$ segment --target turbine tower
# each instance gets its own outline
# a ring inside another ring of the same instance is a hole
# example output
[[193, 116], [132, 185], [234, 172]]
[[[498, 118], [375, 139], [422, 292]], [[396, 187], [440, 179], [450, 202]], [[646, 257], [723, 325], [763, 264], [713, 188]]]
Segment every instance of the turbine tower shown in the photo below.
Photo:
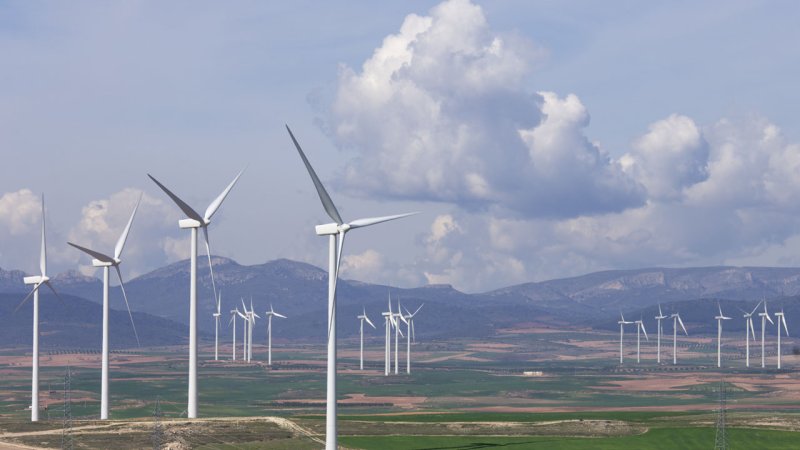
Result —
[[241, 313], [239, 312], [237, 307], [236, 309], [230, 310], [231, 318], [228, 325], [233, 324], [232, 347], [232, 360], [235, 361], [236, 359], [236, 320], [237, 316], [241, 316]]
[[777, 361], [777, 368], [781, 370], [781, 323], [785, 331], [786, 336], [789, 336], [788, 330], [785, 319], [785, 315], [783, 309], [781, 311], [773, 314], [777, 317], [778, 322], [777, 337], [778, 348]]
[[389, 375], [391, 369], [391, 365], [390, 361], [391, 357], [391, 331], [392, 327], [396, 326], [391, 306], [391, 299], [389, 295], [389, 300], [388, 305], [389, 309], [387, 312], [383, 312], [382, 315], [385, 320], [385, 376]]
[[657, 321], [657, 361], [660, 365], [661, 360], [660, 357], [660, 346], [661, 338], [663, 334], [663, 329], [662, 320], [668, 317], [663, 314], [660, 304], [658, 306], [659, 311], [659, 315], [654, 317]]
[[761, 367], [765, 369], [765, 333], [766, 321], [768, 321], [772, 324], [774, 324], [767, 311], [767, 303], [765, 299], [763, 302], [764, 307], [764, 311], [758, 314], [761, 318]]
[[365, 308], [362, 307], [362, 315], [358, 315], [357, 317], [360, 321], [360, 370], [363, 370], [363, 351], [364, 323], [365, 321], [371, 326], [375, 329], [375, 325], [370, 321], [365, 312]]
[[103, 268], [103, 296], [102, 319], [102, 348], [101, 371], [101, 403], [100, 420], [107, 420], [109, 415], [109, 293], [109, 268], [113, 266], [116, 271], [136, 340], [138, 346], [140, 344], [125, 291], [124, 284], [119, 266], [122, 262], [120, 258], [130, 230], [132, 223], [141, 200], [141, 194], [127, 223], [116, 244], [113, 257], [107, 255], [70, 242], [68, 244], [92, 257], [92, 266]]
[[396, 319], [400, 319], [408, 325], [408, 323], [401, 312], [401, 307], [399, 299], [398, 304], [397, 313], [394, 314], [395, 320], [395, 342], [394, 363], [395, 361], [394, 372], [396, 376], [399, 372], [399, 361], [398, 357], [399, 349], [399, 340], [398, 336], [404, 337], [400, 327], [399, 321]]
[[412, 337], [415, 343], [415, 335], [414, 324], [413, 320], [416, 315], [421, 309], [424, 304], [418, 307], [416, 311], [412, 315], [406, 308], [406, 315], [403, 317], [406, 319], [407, 327], [407, 368], [407, 374], [411, 374], [411, 365], [410, 360]]
[[187, 417], [191, 419], [197, 418], [198, 409], [197, 402], [197, 317], [197, 229], [202, 228], [204, 233], [206, 248], [214, 298], [216, 298], [216, 288], [214, 279], [208, 231], [208, 226], [211, 222], [211, 219], [242, 174], [243, 169], [225, 189], [207, 208], [203, 217], [168, 189], [151, 175], [147, 174], [176, 204], [188, 218], [179, 221], [179, 227], [183, 229], [187, 228], [191, 229], [190, 250], [190, 311], [189, 362], [188, 395]]
[[640, 363], [640, 331], [644, 333], [646, 340], [649, 341], [649, 339], [642, 319], [633, 322], [636, 324], [637, 330], [637, 364]]
[[40, 419], [38, 418], [39, 410], [39, 304], [39, 289], [42, 285], [46, 285], [56, 296], [63, 305], [63, 301], [53, 287], [47, 274], [47, 270], [45, 220], [44, 197], [42, 194], [42, 225], [41, 240], [40, 263], [40, 275], [24, 277], [24, 284], [29, 285], [34, 285], [32, 290], [22, 301], [15, 310], [15, 312], [23, 306], [32, 295], [33, 297], [33, 324], [32, 357], [31, 412], [31, 421], [36, 422]]
[[355, 220], [349, 223], [345, 223], [291, 131], [287, 125], [287, 130], [310, 176], [327, 215], [335, 222], [316, 226], [316, 234], [322, 236], [329, 236], [328, 317], [328, 348], [327, 371], [326, 450], [337, 450], [336, 388], [336, 288], [344, 241], [347, 231], [405, 217], [412, 214], [404, 214]]
[[624, 326], [625, 324], [629, 324], [634, 323], [629, 321], [625, 321], [623, 314], [620, 312], [621, 316], [621, 320], [617, 322], [620, 326], [620, 365], [624, 364], [623, 363], [623, 346]]
[[220, 292], [217, 294], [216, 311], [213, 315], [215, 322], [215, 361], [218, 360], [218, 342], [219, 324], [221, 313], [221, 289]]
[[688, 333], [680, 317], [679, 313], [675, 313], [670, 316], [673, 320], [673, 365], [677, 365], [677, 326], [679, 323], [681, 327], [686, 335], [688, 336]]
[[718, 368], [721, 367], [721, 347], [722, 325], [722, 320], [729, 320], [732, 318], [724, 316], [722, 312], [720, 303], [718, 302], [719, 315], [714, 317], [718, 323], [718, 334], [717, 357], [717, 364]]
[[743, 314], [743, 318], [745, 318], [746, 324], [745, 338], [746, 344], [746, 367], [750, 367], [750, 347], [749, 343], [750, 339], [750, 336], [752, 336], [752, 340], [755, 341], [754, 326], [753, 321], [753, 315], [758, 308], [761, 304], [761, 300], [751, 312], [747, 313], [746, 311], [742, 310]]
[[267, 328], [268, 336], [268, 365], [271, 365], [272, 358], [271, 357], [271, 338], [272, 334], [271, 331], [271, 327], [272, 317], [275, 316], [281, 318], [287, 318], [287, 317], [278, 313], [274, 312], [272, 305], [270, 303], [270, 310], [265, 313], [268, 319], [268, 324]]

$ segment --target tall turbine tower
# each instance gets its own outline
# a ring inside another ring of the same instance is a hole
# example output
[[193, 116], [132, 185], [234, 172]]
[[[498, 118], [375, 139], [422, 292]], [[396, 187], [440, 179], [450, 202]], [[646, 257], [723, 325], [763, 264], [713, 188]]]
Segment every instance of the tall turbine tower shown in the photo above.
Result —
[[688, 336], [688, 333], [680, 317], [679, 313], [675, 313], [670, 316], [673, 320], [673, 365], [677, 365], [677, 326], [679, 323], [681, 327], [686, 335]]
[[764, 307], [764, 311], [758, 314], [761, 318], [761, 367], [765, 369], [765, 333], [766, 321], [768, 321], [772, 324], [774, 324], [767, 311], [767, 303], [765, 299], [763, 302]]
[[778, 346], [777, 349], [778, 352], [777, 357], [777, 368], [781, 370], [781, 323], [785, 331], [787, 338], [789, 335], [788, 330], [785, 319], [785, 315], [783, 309], [779, 312], [774, 313], [778, 320], [777, 339]]
[[382, 315], [385, 320], [385, 376], [389, 375], [391, 369], [391, 365], [390, 361], [391, 357], [391, 331], [392, 327], [396, 326], [391, 306], [391, 298], [389, 298], [388, 306], [389, 308], [387, 312], [383, 312]]
[[271, 365], [272, 358], [271, 357], [271, 338], [272, 334], [271, 331], [271, 327], [272, 317], [275, 316], [281, 318], [287, 318], [287, 317], [278, 313], [274, 312], [272, 305], [270, 303], [270, 310], [265, 313], [268, 319], [267, 334], [268, 332], [268, 365]]
[[722, 320], [729, 320], [732, 318], [724, 316], [721, 310], [721, 306], [718, 301], [719, 316], [714, 316], [718, 323], [718, 334], [717, 357], [717, 364], [718, 368], [721, 367], [721, 347], [722, 325]]
[[132, 223], [141, 199], [141, 194], [127, 223], [116, 244], [113, 257], [81, 246], [71, 242], [67, 244], [93, 257], [92, 266], [103, 268], [103, 296], [102, 319], [102, 349], [101, 372], [101, 405], [100, 420], [108, 420], [109, 410], [109, 325], [108, 321], [109, 315], [109, 268], [113, 266], [115, 268], [136, 339], [139, 345], [138, 336], [126, 296], [119, 266], [122, 262], [120, 258]]
[[408, 323], [401, 312], [401, 305], [399, 299], [398, 302], [397, 313], [394, 314], [396, 327], [395, 328], [395, 343], [394, 364], [395, 362], [394, 371], [396, 376], [399, 372], [399, 361], [398, 357], [399, 349], [399, 340], [398, 336], [403, 336], [398, 319], [408, 324]]
[[621, 316], [621, 320], [617, 322], [620, 326], [620, 363], [622, 366], [623, 362], [623, 346], [624, 326], [625, 324], [629, 324], [634, 323], [629, 321], [625, 321], [623, 314], [620, 312]]
[[661, 360], [660, 357], [660, 346], [661, 338], [663, 334], [663, 329], [662, 320], [668, 317], [663, 314], [660, 304], [658, 306], [659, 311], [659, 315], [654, 317], [657, 321], [657, 361], [660, 365]]
[[370, 321], [366, 314], [365, 310], [362, 306], [362, 315], [358, 315], [357, 317], [360, 321], [360, 370], [363, 370], [363, 341], [364, 333], [363, 335], [364, 327], [364, 323], [365, 321], [371, 326], [375, 329], [375, 325]]
[[406, 319], [407, 327], [407, 368], [407, 374], [411, 374], [411, 365], [410, 360], [412, 337], [415, 343], [414, 317], [421, 309], [424, 304], [418, 307], [416, 311], [412, 315], [406, 308], [406, 315], [403, 317]]
[[191, 419], [196, 418], [198, 409], [197, 402], [197, 350], [198, 346], [197, 337], [197, 229], [202, 228], [204, 233], [213, 293], [216, 299], [216, 289], [214, 280], [210, 246], [208, 234], [208, 227], [212, 218], [243, 172], [242, 170], [226, 188], [208, 207], [203, 217], [152, 176], [148, 175], [176, 204], [188, 217], [179, 221], [179, 227], [183, 229], [187, 228], [191, 229], [190, 250], [190, 311], [189, 362], [188, 395], [187, 417]]
[[217, 295], [216, 311], [213, 315], [215, 322], [215, 361], [218, 360], [218, 342], [219, 324], [221, 313], [221, 289]]
[[645, 327], [641, 318], [638, 320], [633, 322], [636, 324], [637, 330], [637, 364], [640, 363], [640, 331], [644, 333], [646, 340], [649, 341]]
[[361, 219], [359, 219], [345, 224], [330, 197], [309, 162], [291, 131], [287, 125], [287, 130], [314, 184], [325, 211], [334, 222], [316, 226], [317, 235], [329, 237], [328, 339], [327, 382], [326, 439], [326, 450], [337, 450], [336, 389], [336, 288], [344, 241], [346, 233], [350, 230], [377, 224], [411, 215], [407, 214]]
[[40, 260], [40, 275], [24, 277], [24, 284], [29, 285], [34, 285], [32, 290], [15, 309], [15, 312], [23, 306], [32, 295], [33, 297], [33, 324], [32, 357], [31, 412], [31, 421], [36, 422], [40, 419], [38, 418], [39, 410], [39, 304], [39, 289], [42, 285], [46, 285], [56, 296], [63, 303], [60, 297], [50, 282], [50, 278], [46, 275], [47, 270], [45, 222], [44, 197], [42, 194], [42, 226]]
[[232, 360], [235, 361], [236, 359], [236, 318], [241, 315], [237, 308], [231, 311], [230, 309], [231, 319], [229, 322], [229, 326], [233, 323], [232, 346]]
[[760, 301], [751, 312], [748, 313], [742, 309], [743, 315], [744, 320], [745, 318], [746, 324], [745, 338], [746, 344], [746, 367], [750, 367], [750, 347], [749, 343], [750, 339], [750, 336], [752, 336], [752, 340], [755, 341], [754, 326], [753, 321], [753, 315], [760, 305], [762, 301]]

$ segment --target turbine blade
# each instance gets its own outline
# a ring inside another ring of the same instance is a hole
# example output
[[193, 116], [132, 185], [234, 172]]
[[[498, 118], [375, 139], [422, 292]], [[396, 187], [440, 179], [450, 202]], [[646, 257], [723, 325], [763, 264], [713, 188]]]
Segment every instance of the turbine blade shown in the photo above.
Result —
[[364, 318], [369, 325], [376, 329], [375, 325], [371, 322], [369, 318], [364, 314]]
[[414, 321], [412, 320], [410, 324], [411, 329], [412, 341], [415, 342], [415, 330]]
[[217, 297], [217, 314], [220, 314], [221, 308], [221, 290], [220, 290]]
[[228, 327], [230, 327], [234, 320], [235, 320], [236, 316], [237, 315], [233, 314], [232, 313], [230, 321], [228, 323]]
[[51, 283], [48, 281], [44, 282], [44, 283], [53, 293], [60, 302], [62, 305], [66, 307], [67, 305], [61, 297], [53, 287]]
[[126, 306], [129, 316], [134, 333], [137, 343], [137, 347], [141, 347], [140, 341], [138, 335], [129, 305], [129, 304], [124, 286], [124, 284], [119, 266], [114, 266], [120, 282], [120, 286]]
[[287, 318], [287, 317], [281, 314], [277, 313], [273, 313], [274, 315], [274, 316], [282, 318]]
[[177, 196], [152, 176], [153, 175], [148, 174], [148, 177], [156, 183], [173, 201], [184, 213], [188, 217], [192, 219], [196, 220], [201, 223], [204, 223], [203, 217]]
[[348, 223], [351, 228], [357, 228], [364, 227], [384, 222], [398, 219], [406, 217], [413, 215], [419, 214], [419, 212], [410, 212], [412, 213], [407, 213], [395, 215], [379, 217], [358, 219]]
[[38, 290], [41, 285], [41, 282], [40, 284], [36, 284], [32, 290], [29, 293], [20, 303], [15, 309], [14, 312], [15, 313], [30, 299], [36, 290]]
[[418, 307], [416, 311], [412, 314], [412, 318], [413, 317], [421, 310], [424, 305], [424, 303]]
[[649, 337], [648, 336], [644, 325], [643, 322], [640, 322], [640, 325], [643, 332], [647, 341], [649, 341]]
[[659, 316], [663, 316], [663, 315], [660, 303], [658, 305], [659, 312]]
[[772, 324], [774, 324], [774, 322], [769, 315], [765, 313], [765, 317], [767, 321], [768, 321]]
[[331, 219], [335, 221], [338, 225], [342, 225], [343, 221], [339, 213], [331, 199], [300, 146], [287, 124], [286, 128], [310, 176], [325, 210]]
[[247, 168], [243, 168], [236, 176], [233, 180], [225, 189], [208, 207], [205, 212], [204, 217], [204, 222], [208, 222], [218, 209], [245, 170]]
[[754, 327], [752, 317], [751, 315], [748, 320], [748, 326], [752, 335], [753, 342], [754, 341], [756, 340], [754, 332]]
[[45, 207], [44, 194], [42, 194], [42, 198], [41, 203], [42, 211], [41, 243], [40, 260], [40, 267], [41, 275], [44, 276], [46, 275], [47, 262], [46, 253], [46, 240], [45, 211]]
[[783, 325], [786, 335], [787, 336], [789, 336], [789, 334], [785, 319], [785, 315], [781, 315], [781, 322]]
[[719, 315], [722, 316], [723, 316], [723, 313], [722, 312], [720, 303], [718, 302]]
[[129, 233], [132, 223], [142, 198], [142, 194], [141, 193], [134, 208], [127, 224], [119, 238], [116, 244], [114, 252], [114, 258], [119, 259], [121, 255]]
[[115, 263], [114, 259], [104, 254], [78, 245], [70, 242], [68, 242], [68, 246], [69, 245], [87, 254], [100, 261], [108, 263]]
[[338, 237], [336, 261], [334, 274], [333, 293], [333, 300], [330, 307], [329, 314], [328, 333], [328, 337], [330, 337], [332, 331], [330, 319], [333, 317], [333, 313], [336, 309], [338, 280], [338, 274], [340, 266], [343, 248], [346, 232], [340, 231], [337, 236]]
[[677, 316], [678, 321], [681, 326], [681, 327], [686, 335], [688, 336], [688, 332], [687, 332], [683, 322], [680, 316]]
[[402, 329], [398, 327], [398, 332], [401, 337], [405, 337], [405, 336], [402, 331]]
[[752, 312], [750, 313], [751, 315], [754, 314], [763, 301], [762, 299], [754, 308]]
[[[212, 289], [215, 299], [217, 296], [217, 292], [215, 283], [215, 279], [213, 269], [209, 239], [209, 236], [207, 226], [202, 227], [204, 235], [207, 254], [208, 262], [212, 285]], [[252, 307], [252, 301], [251, 304]]]

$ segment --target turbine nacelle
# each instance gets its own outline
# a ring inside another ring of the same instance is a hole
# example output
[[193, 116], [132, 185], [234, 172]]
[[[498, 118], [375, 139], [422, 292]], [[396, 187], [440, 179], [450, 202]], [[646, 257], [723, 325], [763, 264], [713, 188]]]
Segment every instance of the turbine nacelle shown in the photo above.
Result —
[[206, 225], [211, 222], [210, 221], [203, 223], [197, 220], [193, 219], [182, 219], [178, 221], [179, 225], [179, 228], [184, 229], [194, 228], [198, 228]]
[[39, 275], [35, 276], [31, 276], [25, 277], [23, 278], [24, 284], [41, 284], [46, 282], [50, 280], [50, 278], [44, 275]]

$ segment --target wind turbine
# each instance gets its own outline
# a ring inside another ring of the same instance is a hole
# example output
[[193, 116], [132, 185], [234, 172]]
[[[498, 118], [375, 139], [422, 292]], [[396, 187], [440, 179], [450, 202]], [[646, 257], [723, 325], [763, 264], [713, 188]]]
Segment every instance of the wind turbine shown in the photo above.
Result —
[[755, 307], [750, 313], [745, 312], [747, 311], [742, 310], [743, 314], [743, 318], [745, 318], [746, 324], [745, 338], [746, 344], [746, 367], [750, 367], [750, 347], [749, 345], [750, 335], [752, 336], [752, 340], [755, 341], [754, 326], [752, 317], [755, 312], [761, 304], [762, 300]]
[[645, 327], [641, 318], [638, 320], [633, 322], [636, 324], [637, 330], [637, 365], [640, 361], [640, 331], [644, 333], [646, 340], [649, 341]]
[[623, 315], [620, 311], [621, 317], [621, 319], [617, 322], [620, 326], [620, 364], [623, 364], [623, 346], [624, 326], [626, 324], [630, 324], [634, 322], [626, 321], [625, 320]]
[[101, 375], [101, 405], [100, 420], [107, 420], [109, 415], [109, 289], [109, 268], [113, 266], [116, 271], [136, 339], [139, 346], [140, 344], [125, 291], [124, 284], [119, 266], [122, 262], [120, 258], [130, 230], [132, 223], [141, 200], [141, 194], [125, 227], [116, 244], [113, 257], [107, 255], [70, 242], [67, 244], [93, 257], [92, 262], [93, 267], [103, 267], [103, 273], [102, 342]]
[[777, 317], [778, 323], [777, 337], [778, 339], [778, 351], [777, 368], [780, 369], [781, 367], [781, 325], [782, 323], [787, 337], [789, 336], [788, 329], [786, 324], [784, 312], [782, 307], [782, 310], [773, 314]]
[[407, 325], [407, 374], [411, 374], [410, 353], [412, 337], [415, 339], [414, 323], [413, 320], [416, 315], [420, 310], [424, 304], [418, 307], [416, 311], [412, 314], [405, 308], [406, 313], [405, 317]]
[[32, 295], [33, 297], [33, 325], [32, 358], [31, 421], [38, 422], [39, 406], [39, 326], [39, 289], [42, 285], [46, 285], [56, 296], [63, 304], [63, 301], [55, 290], [50, 282], [50, 278], [46, 275], [47, 269], [45, 223], [44, 197], [42, 194], [42, 226], [40, 260], [40, 275], [24, 277], [24, 284], [29, 285], [34, 285], [32, 290], [15, 309], [15, 312], [23, 306]]
[[245, 319], [248, 323], [246, 329], [246, 348], [247, 362], [251, 362], [252, 358], [253, 336], [253, 332], [255, 325], [255, 318], [262, 318], [256, 314], [253, 308], [252, 299], [251, 297], [251, 303], [250, 310], [248, 310], [244, 303], [242, 298], [242, 303], [245, 314]]
[[190, 303], [189, 370], [187, 418], [197, 418], [197, 323], [197, 228], [203, 229], [214, 298], [217, 297], [212, 265], [208, 229], [212, 217], [216, 212], [244, 171], [244, 168], [223, 191], [207, 208], [203, 217], [151, 175], [147, 174], [176, 204], [188, 218], [179, 221], [179, 227], [183, 229], [187, 228], [191, 229], [190, 250]]
[[326, 450], [337, 450], [336, 391], [336, 288], [344, 241], [346, 233], [351, 230], [405, 217], [414, 213], [371, 218], [359, 219], [348, 223], [344, 222], [327, 192], [309, 162], [287, 124], [287, 130], [312, 180], [325, 211], [334, 222], [316, 226], [315, 230], [317, 235], [329, 237], [328, 316], [328, 347], [327, 370]]
[[287, 318], [287, 317], [278, 313], [274, 312], [272, 305], [270, 303], [270, 310], [265, 313], [268, 319], [268, 324], [267, 328], [268, 334], [268, 365], [271, 365], [271, 327], [272, 317], [275, 316], [281, 318]]
[[215, 322], [215, 361], [218, 360], [218, 340], [219, 324], [221, 313], [221, 289], [217, 295], [217, 306], [216, 311], [213, 315]]
[[764, 307], [764, 311], [758, 314], [761, 318], [761, 367], [764, 368], [765, 366], [765, 331], [766, 321], [768, 321], [772, 324], [774, 324], [767, 311], [767, 303], [765, 299], [763, 302]]
[[241, 316], [240, 311], [239, 313], [238, 308], [231, 310], [230, 309], [231, 319], [229, 322], [229, 326], [233, 324], [232, 350], [232, 360], [235, 361], [236, 359], [236, 320], [237, 316]]
[[383, 312], [382, 315], [385, 320], [385, 376], [389, 375], [391, 368], [390, 360], [391, 356], [391, 331], [392, 327], [396, 326], [393, 312], [391, 306], [391, 299], [389, 295], [389, 300], [388, 305], [389, 309], [387, 312]]
[[364, 308], [362, 308], [362, 315], [358, 315], [357, 317], [360, 321], [360, 370], [363, 370], [363, 340], [364, 320], [371, 326], [375, 329], [375, 325], [371, 322], [367, 316]]
[[722, 325], [722, 320], [729, 320], [732, 318], [724, 316], [721, 310], [721, 306], [718, 301], [719, 316], [714, 316], [718, 323], [718, 333], [717, 364], [718, 368], [721, 367], [721, 347]]
[[660, 365], [661, 360], [660, 357], [660, 343], [663, 332], [662, 320], [668, 317], [663, 314], [660, 304], [658, 306], [659, 311], [659, 315], [654, 317], [657, 321], [657, 361]]
[[688, 336], [688, 333], [680, 317], [679, 313], [675, 313], [670, 316], [673, 320], [673, 365], [677, 364], [677, 326], [679, 323], [681, 327], [686, 335]]
[[[395, 359], [395, 365], [394, 372], [396, 376], [399, 372], [398, 354], [399, 352], [399, 343], [398, 336], [402, 336], [405, 337], [401, 331], [399, 322], [395, 319]], [[401, 307], [399, 299], [398, 304], [397, 313], [395, 313], [395, 318], [404, 321], [408, 326], [408, 323], [405, 318], [401, 312]]]
[[246, 313], [246, 308], [244, 309], [244, 313], [238, 311], [237, 307], [237, 314], [242, 318], [243, 322], [243, 330], [242, 343], [243, 347], [242, 352], [242, 361], [249, 361], [247, 356], [248, 354], [248, 338], [249, 317]]

